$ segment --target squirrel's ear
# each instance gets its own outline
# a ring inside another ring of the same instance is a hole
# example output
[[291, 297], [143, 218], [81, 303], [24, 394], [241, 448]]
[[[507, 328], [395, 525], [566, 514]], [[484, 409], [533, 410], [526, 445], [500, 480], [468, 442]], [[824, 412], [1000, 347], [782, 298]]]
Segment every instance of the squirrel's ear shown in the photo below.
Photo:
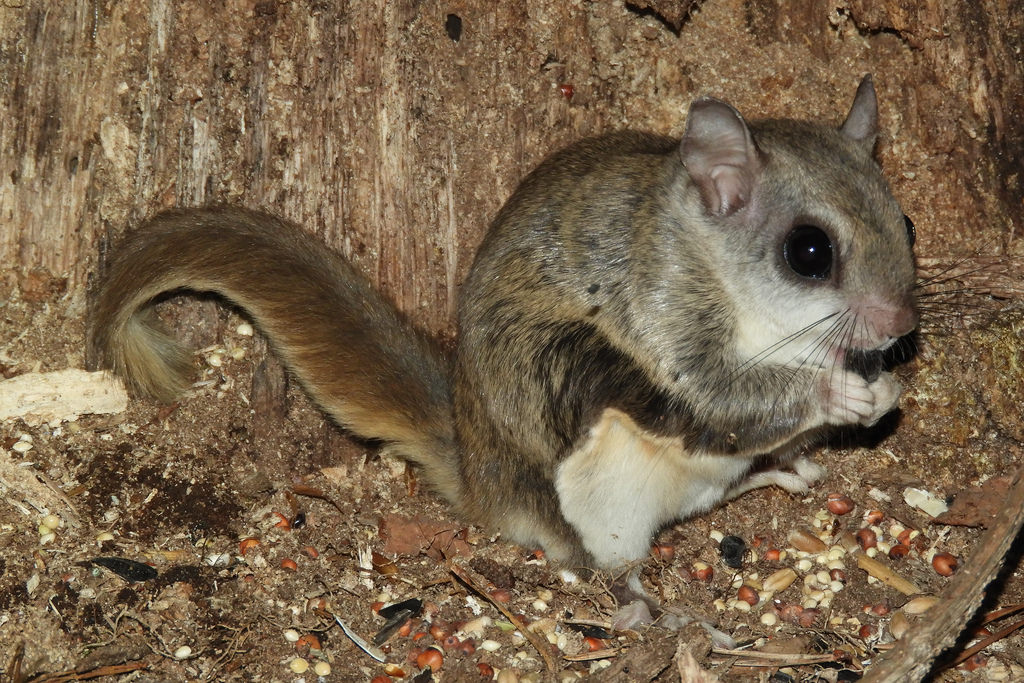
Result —
[[713, 98], [700, 98], [692, 103], [687, 117], [686, 128], [679, 150], [681, 161], [699, 190], [707, 212], [712, 215], [727, 216], [744, 207], [750, 199], [761, 165], [756, 148], [746, 123], [738, 111], [726, 103]]
[[878, 115], [877, 98], [871, 75], [867, 73], [860, 83], [850, 110], [840, 130], [845, 136], [867, 147], [869, 152], [873, 150], [878, 134]]

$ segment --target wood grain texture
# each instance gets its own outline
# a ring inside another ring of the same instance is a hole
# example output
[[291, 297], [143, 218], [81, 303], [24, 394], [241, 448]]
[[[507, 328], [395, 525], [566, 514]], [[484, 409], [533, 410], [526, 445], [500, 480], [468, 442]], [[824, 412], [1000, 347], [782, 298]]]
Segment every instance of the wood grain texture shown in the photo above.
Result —
[[[0, 262], [18, 269], [40, 268], [66, 277], [75, 292], [95, 266], [99, 238], [168, 206], [229, 202], [283, 213], [342, 249], [416, 319], [434, 332], [451, 329], [454, 295], [487, 223], [522, 175], [550, 151], [584, 135], [630, 126], [678, 134], [687, 101], [699, 92], [719, 93], [753, 114], [835, 116], [862, 71], [877, 73], [887, 129], [902, 147], [883, 154], [883, 162], [915, 178], [895, 181], [917, 215], [958, 226], [967, 239], [990, 225], [1001, 244], [1020, 231], [1021, 126], [1022, 77], [1019, 59], [1022, 13], [997, 0], [948, 8], [936, 0], [910, 12], [894, 1], [816, 2], [793, 14], [775, 0], [737, 0], [695, 6], [678, 36], [662, 21], [628, 3], [491, 3], [480, 0], [335, 3], [239, 0], [182, 4], [159, 0], [146, 4], [29, 0], [0, 6], [0, 217]], [[941, 169], [921, 160], [922, 154], [949, 155]], [[952, 177], [942, 187], [924, 185], [939, 171]], [[462, 31], [450, 36], [448, 15], [459, 16]], [[574, 85], [570, 99], [558, 87]]]

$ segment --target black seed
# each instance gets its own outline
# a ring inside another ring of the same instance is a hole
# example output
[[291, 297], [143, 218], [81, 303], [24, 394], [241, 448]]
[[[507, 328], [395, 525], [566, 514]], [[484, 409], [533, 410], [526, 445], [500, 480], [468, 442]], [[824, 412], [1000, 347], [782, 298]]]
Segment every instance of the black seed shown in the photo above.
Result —
[[742, 568], [743, 564], [743, 560], [746, 550], [745, 540], [737, 536], [725, 536], [720, 543], [720, 552], [724, 563], [731, 568], [738, 569]]

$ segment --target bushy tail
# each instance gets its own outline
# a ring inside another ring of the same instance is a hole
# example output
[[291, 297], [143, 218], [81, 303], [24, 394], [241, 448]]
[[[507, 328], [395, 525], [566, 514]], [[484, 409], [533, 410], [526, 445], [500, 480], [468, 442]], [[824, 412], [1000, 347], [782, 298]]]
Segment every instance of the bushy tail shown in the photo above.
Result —
[[267, 337], [275, 351], [313, 399], [342, 426], [362, 437], [386, 442], [392, 451], [421, 466], [427, 484], [457, 506], [461, 499], [453, 423], [450, 375], [445, 359], [429, 340], [417, 333], [385, 299], [347, 261], [298, 227], [267, 215], [236, 208], [221, 208], [167, 211], [126, 236], [114, 250], [106, 273], [99, 284], [90, 326], [91, 351], [102, 364], [122, 377], [134, 391], [169, 402], [190, 384], [191, 354], [157, 325], [151, 306], [153, 299], [164, 292], [181, 289], [218, 294], [246, 311]]

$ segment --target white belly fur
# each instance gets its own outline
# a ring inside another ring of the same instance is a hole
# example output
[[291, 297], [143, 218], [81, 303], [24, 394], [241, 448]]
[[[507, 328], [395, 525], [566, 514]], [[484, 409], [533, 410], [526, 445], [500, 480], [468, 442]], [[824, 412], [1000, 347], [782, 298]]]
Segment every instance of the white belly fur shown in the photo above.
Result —
[[721, 501], [750, 470], [754, 457], [687, 454], [680, 438], [661, 437], [645, 433], [628, 415], [613, 409], [606, 409], [584, 444], [559, 465], [556, 476], [556, 487], [563, 516], [579, 531], [584, 545], [602, 569], [616, 568], [647, 556], [654, 532], [666, 523], [706, 511]]

